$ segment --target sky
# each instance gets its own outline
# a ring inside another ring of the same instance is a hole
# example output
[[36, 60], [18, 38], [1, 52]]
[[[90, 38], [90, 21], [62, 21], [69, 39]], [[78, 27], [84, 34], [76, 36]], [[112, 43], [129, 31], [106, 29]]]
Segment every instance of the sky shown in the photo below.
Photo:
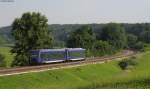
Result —
[[0, 26], [6, 26], [11, 25], [15, 18], [17, 18], [21, 17], [22, 14], [26, 12], [39, 12], [46, 16], [48, 19], [48, 23], [51, 24], [78, 24], [97, 23], [102, 23], [115, 22], [120, 23], [118, 22], [125, 23], [135, 23], [150, 22], [150, 0], [10, 0], [11, 2], [5, 2], [5, 0], [1, 0], [0, 1]]

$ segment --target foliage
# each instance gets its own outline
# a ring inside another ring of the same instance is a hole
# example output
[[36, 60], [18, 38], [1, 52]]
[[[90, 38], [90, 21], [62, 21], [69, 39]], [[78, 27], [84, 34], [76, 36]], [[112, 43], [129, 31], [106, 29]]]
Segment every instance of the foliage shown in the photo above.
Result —
[[[68, 39], [70, 34], [76, 30], [82, 27], [84, 25], [82, 24], [66, 24], [62, 25], [58, 24], [54, 24], [52, 25], [48, 25], [48, 30], [51, 31], [51, 32], [53, 36], [54, 40], [56, 47], [60, 46], [61, 47], [67, 46], [65, 44]], [[140, 41], [144, 43], [148, 43], [149, 39], [150, 25], [150, 23], [139, 23], [135, 24], [123, 23], [124, 24], [120, 24], [122, 25], [120, 26], [124, 28], [127, 35], [131, 35], [131, 34], [137, 37], [137, 42]], [[103, 30], [108, 24], [88, 24], [89, 27], [91, 27], [98, 40], [102, 40], [102, 36]], [[0, 28], [0, 35], [1, 35], [0, 37], [4, 38], [3, 41], [3, 43], [5, 39], [6, 40], [10, 42], [8, 43], [12, 43], [11, 44], [15, 42], [13, 39], [13, 38], [10, 33], [11, 33], [11, 31], [12, 27], [10, 26], [6, 27], [4, 27]], [[60, 45], [61, 44], [63, 45]]]
[[112, 48], [110, 44], [106, 41], [103, 41], [99, 40], [101, 41], [96, 41], [94, 45], [94, 49], [93, 52], [94, 50], [94, 55], [97, 56], [102, 56], [108, 54], [112, 54], [113, 52], [112, 53]]
[[14, 60], [12, 62], [11, 66], [17, 65], [16, 66], [18, 65], [19, 66], [24, 66], [30, 63], [29, 62], [28, 59], [30, 58], [25, 54], [18, 54], [20, 55], [16, 55]]
[[65, 42], [61, 41], [57, 41], [55, 39], [53, 44], [55, 47], [53, 48], [65, 48], [66, 46]]
[[22, 66], [29, 65], [29, 51], [31, 50], [47, 48], [51, 48], [52, 46], [52, 38], [48, 30], [47, 18], [39, 13], [34, 13], [36, 12], [31, 13], [27, 12], [28, 13], [24, 13], [21, 18], [16, 18], [13, 23], [12, 26], [12, 35], [14, 36], [15, 40], [15, 45], [12, 50], [12, 53], [15, 53], [15, 60], [14, 60], [12, 65], [17, 66]]
[[113, 46], [115, 50], [117, 50], [125, 48], [127, 46], [127, 42], [126, 35], [124, 28], [119, 24], [114, 23], [110, 23], [106, 25], [107, 26], [103, 28], [102, 37], [101, 35], [102, 40], [107, 41], [112, 45], [112, 48]]
[[140, 41], [136, 43], [134, 47], [135, 49], [139, 50], [143, 50], [144, 48], [144, 43]]
[[143, 34], [141, 34], [142, 41], [146, 43], [150, 43], [150, 30], [143, 32]]
[[132, 34], [128, 34], [127, 37], [128, 47], [130, 48], [134, 48], [135, 44], [136, 44], [138, 39], [137, 36], [136, 36]]
[[120, 66], [120, 68], [124, 70], [130, 68], [128, 67], [132, 67], [132, 68], [136, 65], [137, 65], [136, 57], [130, 57], [132, 58], [125, 59], [121, 61], [120, 61], [118, 65]]
[[4, 55], [0, 54], [0, 67], [5, 67], [6, 65], [6, 63], [4, 59], [5, 59]]
[[10, 67], [12, 62], [14, 58], [14, 55], [10, 52], [11, 48], [9, 47], [0, 47], [0, 54], [2, 54], [5, 58], [5, 60], [4, 60], [6, 63], [6, 67]]
[[150, 44], [145, 44], [143, 50], [144, 51], [150, 51]]
[[88, 51], [88, 49], [92, 49], [93, 47], [93, 43], [95, 39], [94, 34], [92, 30], [89, 26], [84, 26], [71, 33], [69, 38], [67, 42], [67, 47], [76, 48], [80, 48], [81, 47], [82, 48], [86, 48]]
[[94, 53], [92, 51], [94, 50], [86, 49], [85, 54], [86, 57], [90, 57], [94, 56]]
[[0, 34], [0, 45], [6, 44], [7, 42], [5, 38]]

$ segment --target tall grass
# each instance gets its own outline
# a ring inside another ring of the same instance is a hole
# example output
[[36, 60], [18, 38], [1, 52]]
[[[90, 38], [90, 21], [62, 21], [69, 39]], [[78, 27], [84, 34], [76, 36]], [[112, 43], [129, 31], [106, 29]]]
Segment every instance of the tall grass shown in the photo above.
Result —
[[119, 74], [118, 75], [113, 77], [114, 78], [111, 78], [109, 82], [104, 82], [98, 81], [85, 86], [81, 86], [76, 89], [150, 89], [150, 73], [149, 69], [150, 65], [150, 59], [149, 61], [150, 56], [150, 52], [146, 52], [144, 53], [140, 56], [139, 56], [137, 60], [139, 61], [139, 64], [135, 67], [137, 68], [133, 70], [123, 71]]

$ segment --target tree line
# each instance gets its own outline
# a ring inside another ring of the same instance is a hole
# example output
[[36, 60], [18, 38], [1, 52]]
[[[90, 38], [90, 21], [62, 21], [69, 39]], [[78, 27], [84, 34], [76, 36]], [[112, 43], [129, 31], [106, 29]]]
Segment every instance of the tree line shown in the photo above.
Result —
[[[86, 55], [89, 56], [97, 56], [110, 55], [115, 53], [123, 49], [131, 48], [134, 49], [141, 50], [144, 46], [144, 44], [149, 43], [150, 43], [150, 27], [147, 27], [147, 30], [142, 31], [139, 36], [139, 34], [140, 27], [138, 28], [132, 28], [135, 29], [139, 29], [135, 31], [125, 30], [126, 29], [123, 24], [113, 23], [109, 23], [102, 27], [100, 32], [94, 32], [93, 28], [89, 25], [84, 25], [79, 27], [75, 30], [71, 32], [70, 32], [65, 41], [65, 45], [64, 47], [74, 48], [78, 47], [85, 48], [86, 50]], [[45, 16], [40, 13], [36, 13], [34, 12], [32, 13], [28, 12], [23, 14], [20, 18], [16, 18], [13, 23], [11, 33], [15, 40], [15, 44], [12, 49], [11, 52], [15, 54], [15, 57], [12, 66], [24, 66], [31, 65], [30, 60], [30, 51], [33, 50], [39, 49], [52, 48], [56, 47], [54, 37], [51, 30], [47, 30], [49, 29], [48, 24], [48, 20]]]

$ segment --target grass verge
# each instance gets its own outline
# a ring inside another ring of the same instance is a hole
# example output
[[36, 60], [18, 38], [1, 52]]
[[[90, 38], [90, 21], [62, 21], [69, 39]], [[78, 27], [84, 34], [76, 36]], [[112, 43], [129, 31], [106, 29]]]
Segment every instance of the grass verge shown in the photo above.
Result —
[[13, 59], [13, 54], [10, 52], [11, 48], [11, 47], [0, 46], [0, 53], [5, 56], [6, 66], [6, 67], [10, 67], [11, 63]]
[[150, 63], [149, 57], [150, 59], [150, 51], [148, 52], [143, 53], [138, 57], [139, 63], [135, 69], [128, 71], [130, 70], [125, 71], [121, 70], [118, 65], [118, 61], [114, 61], [103, 64], [93, 64], [80, 67], [65, 69], [52, 70], [44, 72], [35, 73], [31, 73], [18, 75], [0, 77], [0, 89], [149, 89], [150, 87], [150, 73], [149, 69]]

